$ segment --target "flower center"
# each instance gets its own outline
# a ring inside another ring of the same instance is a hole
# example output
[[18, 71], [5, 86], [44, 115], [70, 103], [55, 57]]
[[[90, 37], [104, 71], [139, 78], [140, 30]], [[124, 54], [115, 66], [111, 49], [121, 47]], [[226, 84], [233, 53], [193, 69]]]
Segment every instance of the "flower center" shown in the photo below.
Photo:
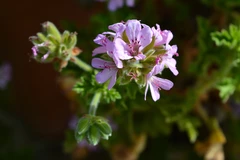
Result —
[[137, 40], [137, 38], [134, 39], [136, 40], [132, 40], [132, 43], [129, 44], [130, 50], [131, 51], [129, 51], [132, 56], [137, 56], [139, 53], [139, 49], [141, 45], [139, 43], [141, 42]]

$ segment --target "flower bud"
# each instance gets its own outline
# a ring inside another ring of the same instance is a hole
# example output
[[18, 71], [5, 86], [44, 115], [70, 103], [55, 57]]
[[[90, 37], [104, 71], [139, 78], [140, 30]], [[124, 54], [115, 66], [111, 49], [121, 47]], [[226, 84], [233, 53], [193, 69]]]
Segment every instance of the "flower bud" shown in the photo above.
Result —
[[87, 135], [87, 139], [88, 143], [89, 143], [95, 146], [96, 145], [99, 143], [101, 136], [101, 135], [97, 126], [96, 125], [92, 125], [88, 131]]
[[69, 31], [65, 31], [62, 35], [60, 33], [54, 24], [50, 22], [44, 22], [43, 25], [44, 32], [41, 32], [37, 33], [37, 36], [32, 36], [28, 39], [35, 45], [32, 48], [33, 54], [33, 58], [37, 61], [42, 63], [45, 62], [53, 62], [56, 64], [54, 65], [58, 67], [57, 69], [61, 72], [62, 68], [66, 67], [68, 63], [68, 61], [73, 59], [82, 51], [76, 47], [75, 46], [77, 42], [77, 33], [70, 33]]
[[57, 41], [61, 41], [61, 35], [57, 28], [56, 27], [52, 22], [46, 21], [48, 22], [43, 23], [43, 27], [46, 31], [48, 35], [49, 34], [56, 38]]
[[102, 122], [104, 123], [97, 123], [97, 126], [102, 133], [107, 135], [111, 135], [112, 131], [112, 130], [110, 126], [107, 122]]
[[78, 122], [76, 129], [77, 136], [78, 135], [80, 135], [84, 133], [89, 129], [90, 122], [91, 118], [90, 120], [89, 116], [84, 116], [86, 117], [81, 118]]
[[65, 44], [70, 48], [72, 48], [76, 45], [77, 41], [77, 33], [75, 32], [76, 33], [72, 33], [70, 34], [68, 42]]
[[77, 125], [77, 127], [75, 131], [75, 137], [78, 143], [84, 139], [86, 139], [87, 140], [89, 144], [96, 145], [98, 144], [101, 138], [104, 139], [108, 140], [112, 133], [112, 129], [110, 125], [108, 123], [103, 117], [88, 115], [86, 115], [86, 116], [80, 119]]
[[37, 33], [38, 38], [42, 41], [42, 42], [47, 41], [47, 37], [42, 33], [38, 32], [40, 33]]

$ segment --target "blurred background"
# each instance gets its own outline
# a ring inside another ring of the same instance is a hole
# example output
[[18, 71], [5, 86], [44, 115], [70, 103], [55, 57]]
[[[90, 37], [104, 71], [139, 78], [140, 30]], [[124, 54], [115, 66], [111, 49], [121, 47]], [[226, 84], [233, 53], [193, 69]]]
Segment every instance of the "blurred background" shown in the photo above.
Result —
[[0, 134], [1, 139], [0, 146], [0, 159], [47, 159], [51, 160], [58, 159], [66, 159], [62, 149], [62, 145], [64, 137], [64, 133], [71, 115], [69, 107], [69, 103], [56, 81], [59, 73], [54, 70], [51, 64], [39, 64], [31, 59], [32, 51], [31, 52], [32, 43], [28, 40], [29, 36], [34, 35], [41, 30], [41, 23], [47, 21], [51, 21], [61, 28], [60, 23], [64, 20], [69, 20], [74, 22], [78, 26], [83, 26], [88, 24], [90, 16], [97, 10], [99, 6], [88, 8], [80, 5], [79, 1], [71, 0], [72, 1], [56, 0], [51, 0], [35, 1], [27, 0], [19, 1], [11, 0], [9, 1], [2, 1], [0, 5], [0, 16], [2, 22], [0, 28], [2, 36], [0, 46], [0, 63], [10, 63], [12, 70], [12, 77], [9, 83], [4, 90], [0, 90], [0, 119], [1, 123]]
[[[6, 64], [10, 66], [5, 69], [10, 75], [10, 81], [0, 89], [0, 160], [13, 160], [17, 159], [32, 160], [66, 160], [73, 159], [71, 154], [65, 153], [63, 147], [66, 129], [69, 128], [69, 122], [72, 118], [71, 103], [58, 83], [59, 72], [53, 69], [52, 64], [44, 64], [36, 63], [31, 57], [32, 53], [31, 49], [32, 45], [28, 38], [41, 30], [41, 24], [46, 21], [52, 21], [62, 32], [67, 21], [77, 28], [87, 28], [93, 15], [96, 15], [102, 12], [107, 12], [107, 6], [105, 3], [95, 2], [75, 0], [47, 0], [37, 1], [25, 0], [19, 1], [7, 0], [0, 3], [0, 14], [1, 22], [0, 29], [1, 33], [0, 44], [0, 65]], [[133, 11], [137, 12], [150, 13], [145, 15], [151, 22], [151, 14], [159, 15], [161, 19], [157, 19], [157, 23], [161, 22], [165, 28], [171, 29], [173, 33], [176, 32], [178, 37], [183, 37], [184, 41], [179, 45], [182, 47], [179, 52], [189, 60], [197, 54], [196, 48], [188, 47], [193, 45], [192, 38], [194, 38], [197, 26], [196, 20], [197, 16], [208, 16], [212, 12], [213, 8], [202, 4], [200, 0], [195, 1], [187, 0], [182, 0], [175, 4], [173, 0], [152, 0], [152, 4], [160, 6], [150, 14], [151, 6], [148, 9], [144, 10], [145, 1], [139, 0]], [[154, 138], [149, 138], [147, 147], [142, 154], [141, 159], [168, 159], [172, 160], [185, 159], [204, 159], [194, 151], [193, 146], [189, 141], [187, 135], [181, 132], [174, 126], [173, 130], [169, 137], [160, 135]], [[234, 121], [228, 121], [222, 124], [224, 132], [233, 132], [239, 142], [240, 134], [236, 135], [240, 129], [234, 127], [239, 126], [239, 117]], [[91, 151], [94, 153], [79, 159], [110, 159], [110, 157], [104, 149], [99, 148], [96, 152], [95, 148]], [[227, 155], [227, 159], [240, 159], [240, 152], [239, 143], [231, 143], [230, 146], [227, 142], [225, 150], [227, 151], [231, 150], [235, 154]], [[169, 20], [170, 17], [175, 17], [176, 10], [180, 13], [176, 22]], [[236, 116], [239, 116], [239, 106], [233, 102]], [[183, 70], [189, 67], [187, 63], [181, 64]], [[229, 123], [232, 127], [232, 130], [224, 129]], [[187, 56], [184, 51], [189, 53], [191, 56]], [[239, 7], [233, 9], [235, 10], [240, 9]], [[220, 101], [217, 97], [215, 101]], [[215, 22], [220, 24], [221, 27], [221, 22]], [[219, 115], [224, 117], [225, 115]]]

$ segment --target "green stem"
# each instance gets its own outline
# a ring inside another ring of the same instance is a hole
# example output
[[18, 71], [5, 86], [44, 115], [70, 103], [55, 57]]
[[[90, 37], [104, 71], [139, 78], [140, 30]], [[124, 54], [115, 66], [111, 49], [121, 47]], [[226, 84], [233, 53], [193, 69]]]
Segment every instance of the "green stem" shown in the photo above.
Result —
[[96, 111], [101, 98], [102, 93], [101, 92], [97, 92], [95, 93], [90, 105], [89, 112], [90, 115], [96, 115]]
[[74, 56], [72, 57], [71, 57], [73, 61], [72, 62], [74, 63], [82, 69], [88, 72], [91, 72], [92, 71], [92, 67], [78, 58]]

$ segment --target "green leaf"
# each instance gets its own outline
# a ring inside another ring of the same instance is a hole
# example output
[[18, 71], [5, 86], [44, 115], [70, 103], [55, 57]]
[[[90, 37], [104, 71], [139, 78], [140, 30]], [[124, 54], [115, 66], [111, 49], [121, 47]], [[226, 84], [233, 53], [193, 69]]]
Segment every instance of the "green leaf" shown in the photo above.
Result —
[[177, 123], [180, 130], [182, 131], [186, 131], [188, 134], [190, 140], [193, 144], [195, 142], [198, 136], [198, 132], [197, 127], [201, 126], [200, 125], [200, 120], [194, 117], [186, 117], [181, 119], [177, 122]]
[[234, 92], [236, 88], [236, 81], [234, 79], [230, 78], [224, 78], [224, 80], [223, 78], [217, 86], [217, 90], [218, 88], [220, 92], [219, 94], [223, 101], [224, 102], [226, 102], [229, 98]]

